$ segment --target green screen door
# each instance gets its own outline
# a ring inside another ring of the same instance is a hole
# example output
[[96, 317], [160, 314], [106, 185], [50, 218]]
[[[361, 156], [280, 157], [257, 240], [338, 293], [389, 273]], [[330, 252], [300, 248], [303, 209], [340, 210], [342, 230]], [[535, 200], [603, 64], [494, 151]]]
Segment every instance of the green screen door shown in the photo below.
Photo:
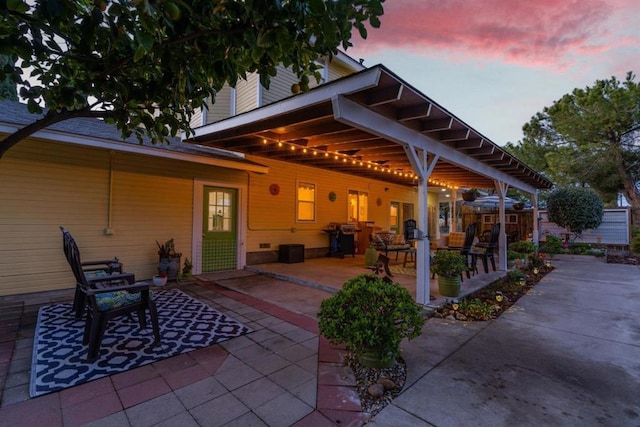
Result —
[[237, 267], [237, 189], [204, 186], [203, 210], [202, 273], [238, 268]]

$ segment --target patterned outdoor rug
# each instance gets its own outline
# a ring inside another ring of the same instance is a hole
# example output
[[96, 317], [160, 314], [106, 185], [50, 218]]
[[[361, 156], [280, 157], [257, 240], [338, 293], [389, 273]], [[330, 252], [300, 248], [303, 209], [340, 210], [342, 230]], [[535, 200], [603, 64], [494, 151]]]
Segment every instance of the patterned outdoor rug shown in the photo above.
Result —
[[390, 265], [389, 268], [393, 275], [394, 274], [416, 276], [416, 269], [413, 263], [407, 263], [407, 264], [406, 268], [401, 265]]
[[30, 396], [35, 397], [158, 361], [168, 357], [206, 347], [253, 331], [242, 324], [178, 290], [154, 291], [158, 311], [161, 340], [161, 345], [153, 347], [153, 336], [150, 319], [147, 319], [147, 330], [140, 330], [135, 313], [132, 319], [123, 316], [110, 322], [102, 342], [98, 359], [92, 363], [86, 362], [87, 347], [82, 344], [84, 321], [75, 319], [70, 303], [42, 307], [39, 312], [34, 341], [30, 388]]

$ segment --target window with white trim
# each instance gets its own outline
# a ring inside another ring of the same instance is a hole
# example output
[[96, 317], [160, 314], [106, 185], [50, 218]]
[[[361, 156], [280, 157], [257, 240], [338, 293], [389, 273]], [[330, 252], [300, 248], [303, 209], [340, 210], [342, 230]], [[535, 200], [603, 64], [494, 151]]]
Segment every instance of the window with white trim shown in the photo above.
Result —
[[368, 221], [368, 193], [355, 190], [348, 190], [348, 222]]
[[297, 221], [315, 221], [315, 213], [316, 199], [315, 184], [304, 182], [299, 182], [297, 188]]

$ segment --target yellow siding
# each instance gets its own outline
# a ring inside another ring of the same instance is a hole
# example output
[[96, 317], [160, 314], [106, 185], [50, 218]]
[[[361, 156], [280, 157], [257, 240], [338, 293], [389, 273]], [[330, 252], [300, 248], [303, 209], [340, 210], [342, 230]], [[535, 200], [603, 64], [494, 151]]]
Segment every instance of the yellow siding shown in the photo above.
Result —
[[[375, 225], [388, 229], [389, 225], [389, 204], [391, 200], [417, 204], [416, 193], [414, 189], [344, 174], [328, 172], [315, 168], [301, 166], [279, 161], [257, 157], [252, 159], [270, 167], [269, 175], [250, 175], [247, 244], [247, 252], [267, 251], [277, 249], [278, 244], [304, 243], [306, 248], [320, 248], [328, 246], [328, 238], [322, 231], [332, 222], [347, 222], [347, 195], [349, 188], [369, 192], [369, 221], [375, 221]], [[296, 186], [299, 181], [316, 184], [316, 222], [296, 222]], [[274, 196], [269, 193], [270, 184], [278, 184], [280, 188], [279, 194]], [[332, 203], [328, 196], [333, 191], [338, 197]], [[260, 243], [269, 243], [271, 247], [267, 249], [260, 249]], [[384, 202], [377, 207], [376, 200], [379, 196]]]
[[294, 73], [289, 69], [287, 69], [282, 66], [278, 66], [277, 75], [273, 78], [271, 80], [269, 89], [263, 91], [263, 105], [266, 105], [288, 97], [292, 95], [291, 88], [292, 84], [296, 83], [298, 80]]
[[236, 114], [240, 114], [244, 112], [252, 110], [258, 107], [258, 90], [259, 78], [257, 74], [251, 74], [247, 76], [247, 80], [238, 80], [236, 87]]
[[212, 123], [230, 117], [231, 113], [231, 95], [232, 89], [227, 85], [225, 85], [216, 96], [214, 104], [208, 103], [209, 107], [207, 115], [207, 124]]
[[332, 81], [351, 74], [354, 72], [342, 64], [331, 62], [329, 68], [329, 80]]
[[117, 153], [113, 154], [112, 219], [111, 226], [115, 233], [109, 236], [102, 233], [108, 223], [109, 167], [109, 151], [29, 140], [20, 143], [6, 154], [0, 166], [0, 236], [0, 296], [74, 287], [74, 280], [63, 254], [59, 226], [64, 226], [73, 234], [79, 246], [83, 260], [107, 259], [117, 255], [124, 264], [126, 271], [134, 273], [139, 280], [154, 275], [157, 263], [156, 242], [174, 238], [178, 250], [191, 259], [193, 178], [227, 181], [246, 184], [247, 173], [166, 159], [158, 159], [140, 155]]

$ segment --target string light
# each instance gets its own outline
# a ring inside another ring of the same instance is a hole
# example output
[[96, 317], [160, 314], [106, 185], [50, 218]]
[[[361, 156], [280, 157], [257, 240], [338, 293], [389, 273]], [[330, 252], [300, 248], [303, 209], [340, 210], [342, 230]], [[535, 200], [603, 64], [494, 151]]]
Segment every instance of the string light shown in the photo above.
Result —
[[[318, 154], [323, 154], [326, 159], [332, 156], [335, 161], [340, 161], [341, 158], [343, 163], [351, 162], [350, 163], [355, 166], [359, 166], [376, 171], [383, 172], [397, 176], [411, 179], [415, 181], [419, 178], [414, 172], [405, 172], [401, 170], [395, 170], [381, 166], [375, 162], [359, 160], [353, 156], [347, 154], [343, 154], [339, 152], [331, 152], [323, 150], [313, 149], [309, 149], [305, 147], [301, 147], [299, 145], [280, 141], [271, 141], [276, 144], [278, 148], [283, 148], [286, 144], [293, 153], [300, 147], [302, 154], [311, 154], [314, 156], [318, 156]], [[431, 184], [450, 189], [457, 189], [460, 187], [436, 178], [430, 178], [426, 181]], [[262, 142], [263, 145], [267, 145], [271, 142], [263, 137]]]

